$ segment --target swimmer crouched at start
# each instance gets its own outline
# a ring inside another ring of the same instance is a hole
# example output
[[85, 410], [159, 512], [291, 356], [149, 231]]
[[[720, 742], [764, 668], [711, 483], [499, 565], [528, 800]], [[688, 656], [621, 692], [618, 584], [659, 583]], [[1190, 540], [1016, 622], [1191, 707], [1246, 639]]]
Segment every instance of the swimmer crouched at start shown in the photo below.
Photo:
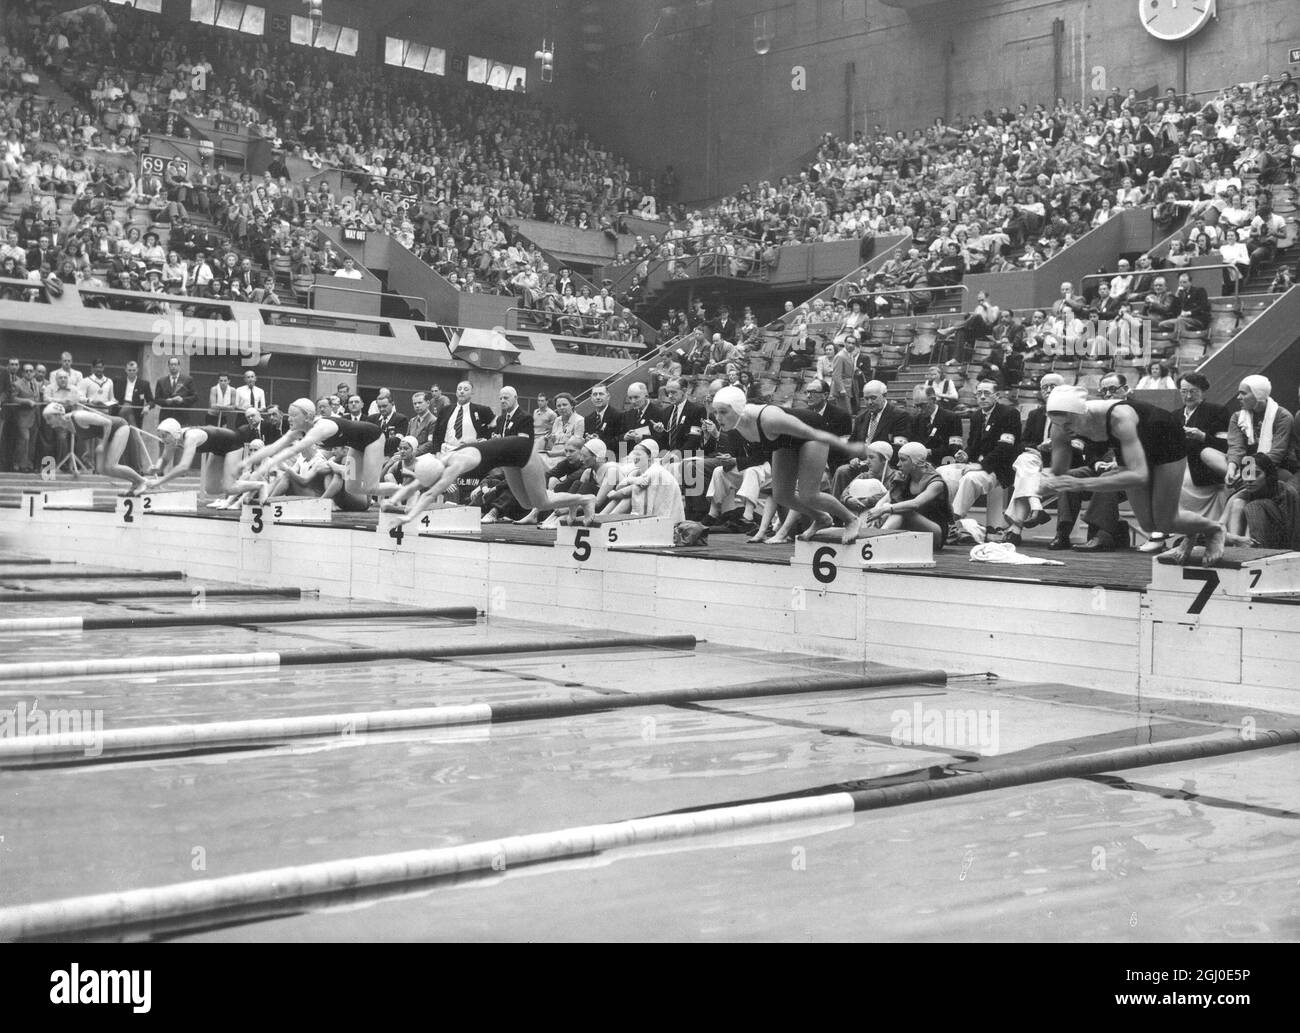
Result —
[[[593, 523], [595, 496], [575, 493], [554, 493], [547, 488], [546, 469], [540, 454], [534, 451], [532, 438], [511, 436], [465, 445], [440, 457], [425, 455], [418, 458], [413, 467], [414, 480], [400, 489], [384, 506], [384, 510], [399, 511], [403, 502], [417, 492], [422, 493], [402, 521], [403, 526], [413, 522], [421, 512], [429, 508], [461, 478], [481, 478], [494, 468], [502, 468], [510, 491], [521, 506], [541, 510], [583, 510], [585, 523]], [[578, 453], [587, 469], [596, 469], [606, 461], [607, 449], [603, 442], [595, 439], [586, 443]]]

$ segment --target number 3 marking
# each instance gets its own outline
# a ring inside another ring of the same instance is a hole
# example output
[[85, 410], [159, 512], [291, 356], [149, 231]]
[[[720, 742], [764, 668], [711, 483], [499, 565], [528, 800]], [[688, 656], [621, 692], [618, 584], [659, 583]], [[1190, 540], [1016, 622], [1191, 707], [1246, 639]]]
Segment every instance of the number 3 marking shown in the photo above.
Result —
[[256, 534], [263, 532], [264, 527], [263, 520], [263, 512], [261, 507], [254, 507], [252, 514], [251, 531]]

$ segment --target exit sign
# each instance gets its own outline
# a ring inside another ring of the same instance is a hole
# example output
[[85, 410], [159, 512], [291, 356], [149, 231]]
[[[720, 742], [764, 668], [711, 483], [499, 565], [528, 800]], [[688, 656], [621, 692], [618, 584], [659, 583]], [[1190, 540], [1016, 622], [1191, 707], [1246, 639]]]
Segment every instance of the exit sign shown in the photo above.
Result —
[[1289, 63], [1300, 63], [1300, 48], [1291, 48], [1289, 51]]

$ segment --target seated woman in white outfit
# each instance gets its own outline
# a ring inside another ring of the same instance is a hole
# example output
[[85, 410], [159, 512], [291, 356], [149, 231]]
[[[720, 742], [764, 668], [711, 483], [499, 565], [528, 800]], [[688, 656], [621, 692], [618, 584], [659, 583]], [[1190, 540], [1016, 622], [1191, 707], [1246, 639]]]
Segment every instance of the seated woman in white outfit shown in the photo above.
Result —
[[630, 453], [630, 470], [625, 470], [617, 487], [607, 494], [608, 501], [601, 514], [608, 515], [626, 513], [636, 516], [669, 516], [675, 524], [685, 519], [681, 488], [674, 476], [658, 463], [658, 444], [652, 439], [643, 439]]

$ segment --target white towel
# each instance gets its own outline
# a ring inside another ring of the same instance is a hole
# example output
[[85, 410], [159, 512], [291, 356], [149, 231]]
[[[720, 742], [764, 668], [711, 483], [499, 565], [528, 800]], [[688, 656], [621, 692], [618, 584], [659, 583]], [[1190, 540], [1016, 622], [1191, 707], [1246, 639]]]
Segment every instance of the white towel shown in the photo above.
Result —
[[1013, 543], [986, 543], [971, 548], [970, 558], [972, 562], [1003, 563], [1019, 565], [1065, 565], [1063, 561], [1032, 557], [1017, 553]]

